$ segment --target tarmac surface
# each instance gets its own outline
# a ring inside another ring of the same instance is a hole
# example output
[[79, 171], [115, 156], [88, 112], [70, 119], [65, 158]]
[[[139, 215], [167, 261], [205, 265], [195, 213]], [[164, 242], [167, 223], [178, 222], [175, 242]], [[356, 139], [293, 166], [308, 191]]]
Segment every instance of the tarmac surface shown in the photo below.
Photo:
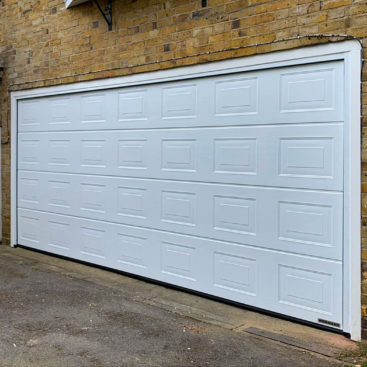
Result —
[[118, 367], [127, 366], [184, 367], [189, 366], [248, 367], [267, 367], [304, 366], [321, 367], [346, 365], [336, 359], [341, 350], [354, 350], [357, 346], [344, 336], [316, 329], [165, 287], [112, 272], [23, 249], [0, 246], [0, 367]]

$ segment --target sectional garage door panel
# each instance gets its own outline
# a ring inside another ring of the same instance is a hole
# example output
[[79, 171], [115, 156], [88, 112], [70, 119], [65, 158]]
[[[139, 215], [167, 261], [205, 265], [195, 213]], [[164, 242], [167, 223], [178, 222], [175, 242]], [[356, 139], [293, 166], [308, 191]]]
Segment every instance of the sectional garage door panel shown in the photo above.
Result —
[[342, 315], [342, 300], [339, 290], [342, 285], [342, 270], [339, 262], [287, 254], [217, 241], [146, 229], [101, 222], [35, 211], [20, 209], [19, 214], [20, 233], [19, 238], [24, 245], [94, 263], [130, 272], [199, 291], [219, 296], [277, 312], [286, 313], [293, 317], [304, 318], [315, 321], [319, 318], [341, 323]]
[[197, 236], [224, 240], [290, 252], [341, 260], [342, 254], [343, 195], [338, 193], [288, 189], [274, 189], [255, 187], [169, 181], [81, 175], [73, 175], [33, 172], [19, 172], [19, 186], [18, 207], [87, 218]]
[[326, 63], [235, 74], [176, 82], [154, 84], [143, 86], [118, 89], [20, 101], [19, 106], [19, 132], [121, 129], [133, 129], [175, 127], [193, 127], [266, 124], [343, 121], [343, 62], [331, 62]]
[[223, 128], [146, 130], [132, 131], [58, 132], [26, 133], [19, 133], [19, 169], [24, 170], [118, 176], [139, 177], [149, 179], [162, 179], [239, 184], [331, 190], [343, 190], [343, 124], [304, 124], [296, 126], [275, 126]]
[[327, 320], [343, 328], [343, 219], [344, 184], [343, 155], [344, 107], [343, 62], [328, 62], [192, 79], [24, 100], [18, 104], [18, 169], [17, 174], [18, 244], [121, 270], [310, 321]]

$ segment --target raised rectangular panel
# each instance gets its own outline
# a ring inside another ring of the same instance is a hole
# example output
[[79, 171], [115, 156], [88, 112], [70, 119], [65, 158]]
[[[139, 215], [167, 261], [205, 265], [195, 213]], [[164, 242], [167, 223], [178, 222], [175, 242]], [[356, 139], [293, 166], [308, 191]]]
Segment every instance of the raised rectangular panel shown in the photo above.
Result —
[[126, 187], [119, 186], [117, 191], [118, 195], [117, 204], [118, 208], [117, 209], [117, 214], [123, 216], [143, 218], [147, 218], [146, 217], [145, 207], [148, 200], [145, 189]]
[[73, 119], [73, 114], [76, 111], [72, 107], [72, 97], [67, 97], [63, 98], [57, 97], [49, 100], [50, 111], [49, 115], [48, 124], [54, 126], [61, 126], [71, 124]]
[[118, 140], [118, 168], [142, 169], [146, 169], [146, 142], [145, 138], [140, 140]]
[[81, 191], [81, 204], [80, 209], [85, 212], [106, 213], [106, 185], [100, 184], [84, 183], [80, 183]]
[[105, 259], [104, 248], [106, 245], [106, 238], [105, 240], [106, 231], [94, 228], [86, 227], [81, 227], [81, 254], [100, 259]]
[[20, 164], [33, 165], [39, 165], [40, 163], [40, 151], [41, 141], [38, 139], [29, 139], [21, 137], [20, 144], [20, 153], [19, 162]]
[[215, 172], [226, 172], [240, 174], [256, 174], [257, 168], [257, 141], [255, 138], [243, 139], [214, 139], [214, 168]]
[[296, 72], [282, 73], [280, 77], [281, 79], [280, 85], [281, 89], [280, 98], [281, 112], [297, 112], [310, 111], [331, 110], [336, 108], [335, 103], [335, 71], [333, 68], [327, 69], [321, 68], [319, 69]]
[[32, 212], [27, 214], [20, 214], [19, 217], [19, 233], [20, 239], [24, 239], [27, 243], [31, 242], [29, 243], [39, 244], [41, 239], [40, 236], [41, 232], [40, 223], [41, 222], [39, 217], [35, 215], [36, 216], [32, 216]]
[[105, 154], [106, 140], [81, 140], [81, 165], [89, 167], [97, 167], [101, 168], [106, 167], [106, 159]]
[[196, 225], [196, 195], [192, 193], [175, 192], [167, 191], [162, 191], [162, 215], [161, 219], [165, 222], [169, 222], [186, 225], [190, 225], [192, 226]]
[[215, 83], [215, 111], [217, 115], [241, 115], [256, 114], [258, 109], [258, 82], [257, 78], [243, 78], [239, 79], [220, 81]]
[[255, 235], [256, 233], [256, 200], [252, 199], [235, 197], [228, 197], [214, 196], [214, 228], [217, 230], [222, 230], [232, 232], [237, 232]]
[[35, 204], [39, 204], [40, 198], [41, 189], [40, 188], [40, 180], [36, 178], [19, 177], [19, 187], [18, 194], [19, 204], [20, 206], [25, 205], [25, 206]]
[[117, 245], [118, 249], [117, 262], [128, 265], [142, 268], [146, 268], [146, 259], [147, 253], [146, 249], [147, 243], [147, 238], [136, 236], [127, 235], [122, 233], [118, 233], [117, 238]]
[[25, 129], [29, 130], [30, 129], [36, 129], [40, 127], [42, 123], [41, 118], [42, 120], [42, 116], [39, 111], [42, 111], [41, 104], [42, 106], [42, 101], [38, 99], [39, 100], [33, 100], [23, 101], [19, 102], [19, 130]]
[[47, 153], [48, 159], [48, 165], [53, 166], [70, 166], [72, 158], [72, 152], [70, 146], [71, 140], [48, 140], [48, 149]]
[[91, 95], [86, 95], [81, 97], [81, 123], [101, 123], [106, 122], [106, 116], [107, 112], [106, 105], [106, 94], [95, 94]]
[[332, 178], [333, 174], [334, 153], [334, 147], [333, 138], [306, 138], [285, 139], [280, 139], [280, 175], [299, 176], [324, 177], [328, 177]]
[[288, 304], [296, 307], [315, 310], [315, 311], [330, 314], [332, 313], [333, 285], [333, 275], [324, 272], [282, 265], [280, 263], [279, 268], [279, 302]]
[[118, 106], [118, 118], [120, 122], [135, 120], [147, 120], [146, 112], [147, 100], [146, 90], [142, 90], [144, 91], [124, 92], [119, 93], [118, 98], [119, 103]]
[[174, 87], [167, 87], [162, 89], [162, 108], [163, 118], [182, 118], [195, 117], [197, 113], [197, 93], [195, 84], [190, 86]]
[[334, 229], [334, 224], [337, 226], [342, 226], [342, 223], [334, 223], [333, 212], [333, 208], [330, 206], [302, 203], [280, 202], [279, 205], [279, 237], [281, 240], [285, 240], [330, 247], [334, 245], [333, 233]]
[[257, 264], [255, 259], [242, 257], [236, 255], [214, 252], [214, 286], [237, 292], [244, 293], [248, 295], [256, 296], [257, 290]]
[[169, 170], [196, 171], [196, 166], [195, 162], [196, 158], [196, 140], [172, 139], [166, 139], [162, 141], [162, 169]]
[[72, 189], [70, 181], [52, 180], [47, 181], [47, 202], [48, 206], [54, 208], [54, 210], [58, 210], [55, 208], [66, 209], [71, 208], [71, 191]]
[[161, 242], [161, 260], [162, 272], [168, 274], [180, 277], [191, 280], [195, 280], [193, 272], [193, 257], [195, 253], [195, 248], [189, 246], [173, 243], [165, 242]]
[[54, 248], [64, 250], [70, 250], [70, 246], [72, 242], [71, 237], [70, 224], [59, 221], [49, 220], [48, 223], [48, 231], [49, 239], [47, 245]]

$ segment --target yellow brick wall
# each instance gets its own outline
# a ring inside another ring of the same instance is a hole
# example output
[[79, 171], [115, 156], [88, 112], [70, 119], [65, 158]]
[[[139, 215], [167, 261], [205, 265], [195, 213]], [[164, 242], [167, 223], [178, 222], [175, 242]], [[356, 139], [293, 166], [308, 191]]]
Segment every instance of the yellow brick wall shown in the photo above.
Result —
[[[10, 232], [10, 151], [9, 134], [10, 112], [9, 91], [116, 76], [263, 53], [321, 43], [330, 42], [356, 37], [363, 43], [365, 55], [367, 44], [367, 0], [208, 0], [207, 8], [201, 8], [201, 0], [119, 0], [113, 2], [113, 31], [107, 32], [107, 26], [92, 2], [67, 10], [63, 0], [0, 0], [0, 66], [5, 67], [0, 88], [0, 118], [2, 125], [2, 159], [3, 241], [8, 244]], [[367, 339], [367, 67], [362, 72], [362, 124], [363, 128], [362, 171], [362, 304], [364, 335]]]

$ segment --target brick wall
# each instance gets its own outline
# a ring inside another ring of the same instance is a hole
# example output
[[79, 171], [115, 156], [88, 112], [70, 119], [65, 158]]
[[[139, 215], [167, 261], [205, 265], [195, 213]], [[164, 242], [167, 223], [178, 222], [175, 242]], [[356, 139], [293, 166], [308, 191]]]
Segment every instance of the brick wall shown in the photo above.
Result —
[[[10, 152], [9, 134], [10, 112], [9, 91], [101, 78], [111, 77], [255, 54], [328, 42], [333, 42], [355, 37], [361, 39], [366, 54], [367, 40], [367, 0], [326, 0], [322, 1], [306, 0], [208, 0], [207, 8], [201, 8], [201, 0], [127, 0], [115, 1], [113, 5], [114, 11], [113, 30], [108, 33], [106, 24], [92, 2], [65, 11], [63, 0], [0, 0], [0, 64], [4, 69], [0, 90], [0, 118], [2, 127], [3, 243], [9, 243], [10, 227]], [[362, 161], [362, 304], [364, 335], [367, 339], [367, 68], [364, 68], [362, 76], [362, 114], [363, 135]]]

